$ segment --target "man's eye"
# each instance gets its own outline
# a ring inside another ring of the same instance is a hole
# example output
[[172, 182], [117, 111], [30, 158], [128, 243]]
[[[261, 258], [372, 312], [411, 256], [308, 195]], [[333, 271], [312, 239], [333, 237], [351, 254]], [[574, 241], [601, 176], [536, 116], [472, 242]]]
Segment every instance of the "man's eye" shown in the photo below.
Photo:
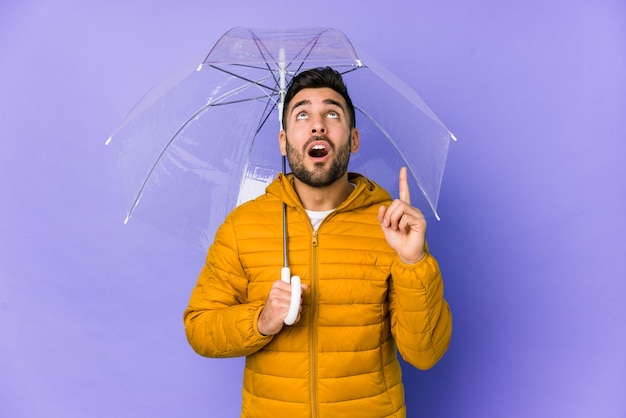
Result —
[[296, 115], [296, 119], [298, 120], [305, 119], [307, 118], [307, 114], [304, 112], [300, 112]]
[[340, 117], [339, 116], [339, 114], [335, 111], [330, 111], [327, 113], [327, 117], [332, 119]]

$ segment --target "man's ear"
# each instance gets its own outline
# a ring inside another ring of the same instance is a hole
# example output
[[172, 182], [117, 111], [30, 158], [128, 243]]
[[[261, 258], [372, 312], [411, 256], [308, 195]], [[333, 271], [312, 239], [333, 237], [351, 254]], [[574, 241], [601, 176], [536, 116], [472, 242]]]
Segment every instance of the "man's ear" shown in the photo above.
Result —
[[355, 153], [358, 151], [360, 144], [360, 136], [359, 132], [357, 128], [353, 128], [352, 130], [351, 137], [351, 153]]
[[280, 151], [282, 156], [286, 156], [287, 155], [286, 148], [286, 135], [284, 130], [281, 130], [278, 137], [279, 141]]

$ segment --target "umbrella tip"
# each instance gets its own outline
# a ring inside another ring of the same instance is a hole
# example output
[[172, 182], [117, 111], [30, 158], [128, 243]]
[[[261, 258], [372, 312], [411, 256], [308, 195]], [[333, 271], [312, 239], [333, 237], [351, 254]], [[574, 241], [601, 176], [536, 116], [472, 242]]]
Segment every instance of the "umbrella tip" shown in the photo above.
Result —
[[107, 140], [105, 142], [105, 146], [108, 146], [112, 140], [112, 136], [109, 136]]
[[451, 137], [454, 142], [458, 141], [457, 140], [457, 139], [454, 134], [450, 132]]

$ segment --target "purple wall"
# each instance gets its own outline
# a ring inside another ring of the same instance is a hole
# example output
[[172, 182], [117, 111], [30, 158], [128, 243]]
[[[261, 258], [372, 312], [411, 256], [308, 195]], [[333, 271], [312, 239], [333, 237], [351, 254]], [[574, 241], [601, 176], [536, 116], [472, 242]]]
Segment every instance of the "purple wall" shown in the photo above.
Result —
[[343, 30], [355, 43], [416, 89], [460, 140], [451, 147], [439, 208], [443, 221], [430, 223], [429, 238], [432, 251], [440, 259], [455, 323], [452, 345], [443, 360], [427, 373], [405, 368], [409, 417], [626, 417], [626, 310], [624, 302], [626, 287], [626, 4], [621, 0], [540, 0], [514, 3], [491, 0], [392, 1], [295, 3], [279, 7], [279, 2], [231, 1], [212, 5], [207, 1], [134, 2], [24, 1], [0, 4], [0, 228], [0, 417], [238, 416], [242, 359], [218, 360], [198, 358], [186, 344], [181, 317], [205, 255], [138, 223], [123, 226], [124, 209], [114, 159], [103, 143], [136, 101], [161, 78], [201, 58], [220, 35], [233, 26], [268, 27], [329, 26]]

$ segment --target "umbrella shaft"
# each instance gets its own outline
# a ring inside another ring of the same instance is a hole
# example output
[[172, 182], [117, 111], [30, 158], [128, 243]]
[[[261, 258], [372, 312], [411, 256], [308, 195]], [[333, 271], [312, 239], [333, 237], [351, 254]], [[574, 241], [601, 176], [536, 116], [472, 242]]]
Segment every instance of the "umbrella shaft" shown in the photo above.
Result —
[[287, 245], [287, 207], [285, 203], [283, 203], [283, 267], [288, 268]]

